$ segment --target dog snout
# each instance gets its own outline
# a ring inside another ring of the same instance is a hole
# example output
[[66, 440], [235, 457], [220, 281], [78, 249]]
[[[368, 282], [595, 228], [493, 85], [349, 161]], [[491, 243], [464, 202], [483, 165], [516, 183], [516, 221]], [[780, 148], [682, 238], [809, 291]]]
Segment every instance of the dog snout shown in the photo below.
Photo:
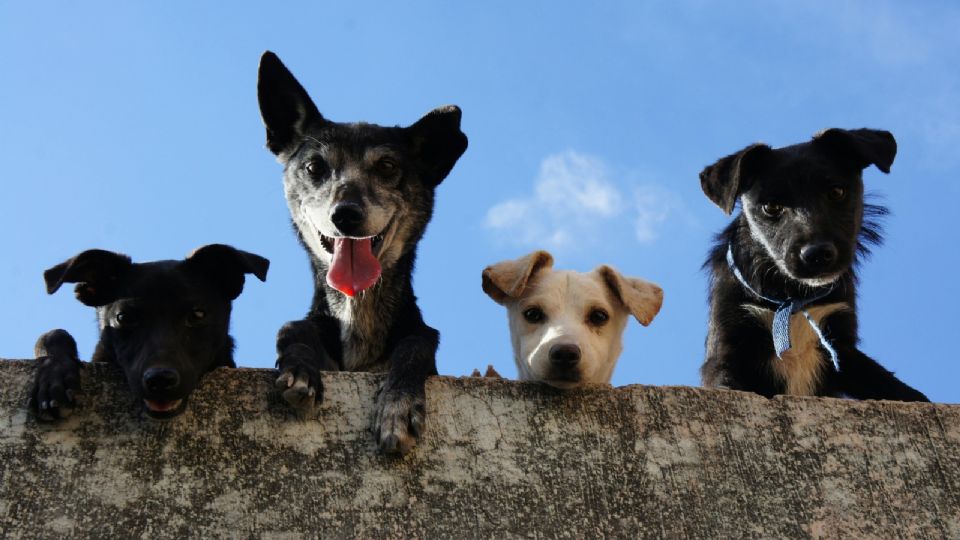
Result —
[[339, 202], [333, 208], [331, 216], [331, 220], [336, 228], [342, 233], [346, 235], [355, 235], [359, 233], [363, 225], [365, 216], [362, 208], [359, 203], [351, 202]]
[[149, 368], [144, 373], [142, 379], [144, 388], [149, 392], [163, 392], [174, 388], [178, 386], [180, 382], [180, 375], [177, 370], [169, 368]]
[[574, 344], [558, 344], [551, 347], [549, 351], [549, 356], [551, 364], [557, 368], [569, 368], [574, 366], [580, 361], [581, 355], [580, 347]]
[[838, 253], [837, 248], [831, 243], [823, 242], [807, 244], [800, 249], [800, 259], [804, 265], [813, 270], [817, 270], [828, 269], [836, 261]]

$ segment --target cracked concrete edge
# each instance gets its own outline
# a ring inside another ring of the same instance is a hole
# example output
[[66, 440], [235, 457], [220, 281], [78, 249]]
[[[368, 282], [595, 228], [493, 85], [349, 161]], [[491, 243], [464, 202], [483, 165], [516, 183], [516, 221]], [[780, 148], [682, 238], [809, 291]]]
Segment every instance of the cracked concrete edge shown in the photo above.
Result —
[[33, 368], [32, 361], [1, 361], [0, 368], [0, 527], [9, 537], [197, 536], [580, 537], [585, 536], [682, 537], [959, 537], [960, 531], [960, 412], [959, 406], [786, 397], [769, 400], [753, 394], [686, 387], [593, 387], [571, 392], [500, 379], [433, 377], [427, 383], [427, 431], [414, 452], [401, 460], [378, 455], [369, 428], [379, 374], [324, 373], [325, 401], [307, 421], [295, 418], [272, 389], [273, 369], [221, 369], [207, 376], [183, 416], [163, 425], [139, 418], [114, 367], [88, 364], [84, 371], [85, 402], [72, 418], [56, 424], [38, 424], [24, 407]]

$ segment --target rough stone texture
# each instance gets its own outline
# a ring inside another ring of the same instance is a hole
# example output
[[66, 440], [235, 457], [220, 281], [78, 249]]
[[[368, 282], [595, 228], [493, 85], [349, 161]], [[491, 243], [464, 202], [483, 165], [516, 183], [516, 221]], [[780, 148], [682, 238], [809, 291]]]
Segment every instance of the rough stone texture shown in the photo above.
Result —
[[743, 537], [960, 537], [960, 406], [797, 398], [766, 399], [749, 394], [681, 387], [595, 388], [565, 393], [530, 384], [484, 379], [432, 378], [427, 387], [428, 431], [417, 450], [402, 460], [378, 455], [368, 428], [378, 375], [325, 374], [327, 400], [313, 419], [292, 418], [272, 390], [273, 371], [249, 369], [219, 370], [206, 378], [185, 415], [164, 425], [139, 418], [118, 374], [109, 366], [87, 366], [84, 377], [85, 403], [72, 418], [57, 424], [38, 424], [24, 407], [33, 362], [0, 361], [0, 534], [9, 538], [60, 537], [452, 537], [456, 538]]

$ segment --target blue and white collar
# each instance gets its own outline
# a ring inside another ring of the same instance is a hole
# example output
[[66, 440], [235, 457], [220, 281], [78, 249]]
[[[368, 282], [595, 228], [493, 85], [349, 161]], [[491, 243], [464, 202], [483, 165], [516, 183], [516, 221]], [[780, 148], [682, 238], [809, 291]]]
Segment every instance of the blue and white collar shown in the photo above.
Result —
[[730, 269], [742, 286], [754, 296], [777, 306], [775, 312], [772, 325], [772, 335], [775, 351], [778, 358], [782, 359], [782, 354], [791, 348], [790, 335], [790, 320], [792, 315], [796, 313], [803, 313], [807, 321], [819, 339], [821, 344], [829, 354], [835, 367], [839, 371], [838, 355], [821, 330], [805, 308], [810, 304], [819, 300], [830, 294], [834, 289], [833, 285], [809, 298], [803, 299], [788, 298], [784, 300], [779, 300], [763, 296], [749, 285], [734, 262], [732, 247], [729, 243], [725, 258]]

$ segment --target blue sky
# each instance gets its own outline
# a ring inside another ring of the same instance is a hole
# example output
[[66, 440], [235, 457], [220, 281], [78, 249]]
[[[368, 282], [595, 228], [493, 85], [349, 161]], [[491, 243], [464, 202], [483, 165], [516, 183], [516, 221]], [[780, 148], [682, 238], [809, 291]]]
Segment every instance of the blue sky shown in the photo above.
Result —
[[864, 181], [894, 212], [886, 221], [887, 243], [861, 268], [861, 348], [936, 401], [960, 402], [954, 337], [958, 321], [956, 202], [960, 197], [960, 34], [960, 6], [952, 2], [603, 2], [590, 5], [559, 2], [230, 3], [176, 2], [0, 2], [0, 183], [0, 281], [0, 358], [29, 358], [36, 336], [54, 326], [71, 330], [88, 359], [97, 338], [93, 310], [76, 302], [68, 288], [48, 297], [41, 271], [85, 249], [97, 247], [128, 253], [137, 261], [179, 258], [203, 243], [224, 242], [268, 257], [272, 263], [267, 283], [251, 280], [234, 307], [233, 331], [240, 366], [272, 367], [275, 332], [283, 322], [303, 317], [312, 293], [307, 257], [292, 233], [281, 189], [281, 168], [265, 148], [255, 89], [257, 62], [264, 49], [275, 50], [309, 91], [323, 115], [334, 120], [408, 125], [437, 105], [459, 104], [471, 146], [438, 191], [436, 212], [420, 250], [415, 286], [427, 322], [440, 330], [439, 372], [458, 376], [492, 363], [504, 375], [515, 376], [504, 310], [481, 293], [480, 272], [486, 265], [543, 247], [553, 252], [557, 267], [587, 270], [604, 263], [660, 284], [666, 293], [663, 311], [649, 328], [631, 322], [613, 384], [697, 385], [706, 328], [706, 277], [699, 269], [713, 235], [728, 219], [702, 195], [697, 174], [715, 160], [758, 140], [777, 146], [801, 142], [823, 127], [875, 127], [893, 131], [900, 148], [890, 176], [868, 168]]

